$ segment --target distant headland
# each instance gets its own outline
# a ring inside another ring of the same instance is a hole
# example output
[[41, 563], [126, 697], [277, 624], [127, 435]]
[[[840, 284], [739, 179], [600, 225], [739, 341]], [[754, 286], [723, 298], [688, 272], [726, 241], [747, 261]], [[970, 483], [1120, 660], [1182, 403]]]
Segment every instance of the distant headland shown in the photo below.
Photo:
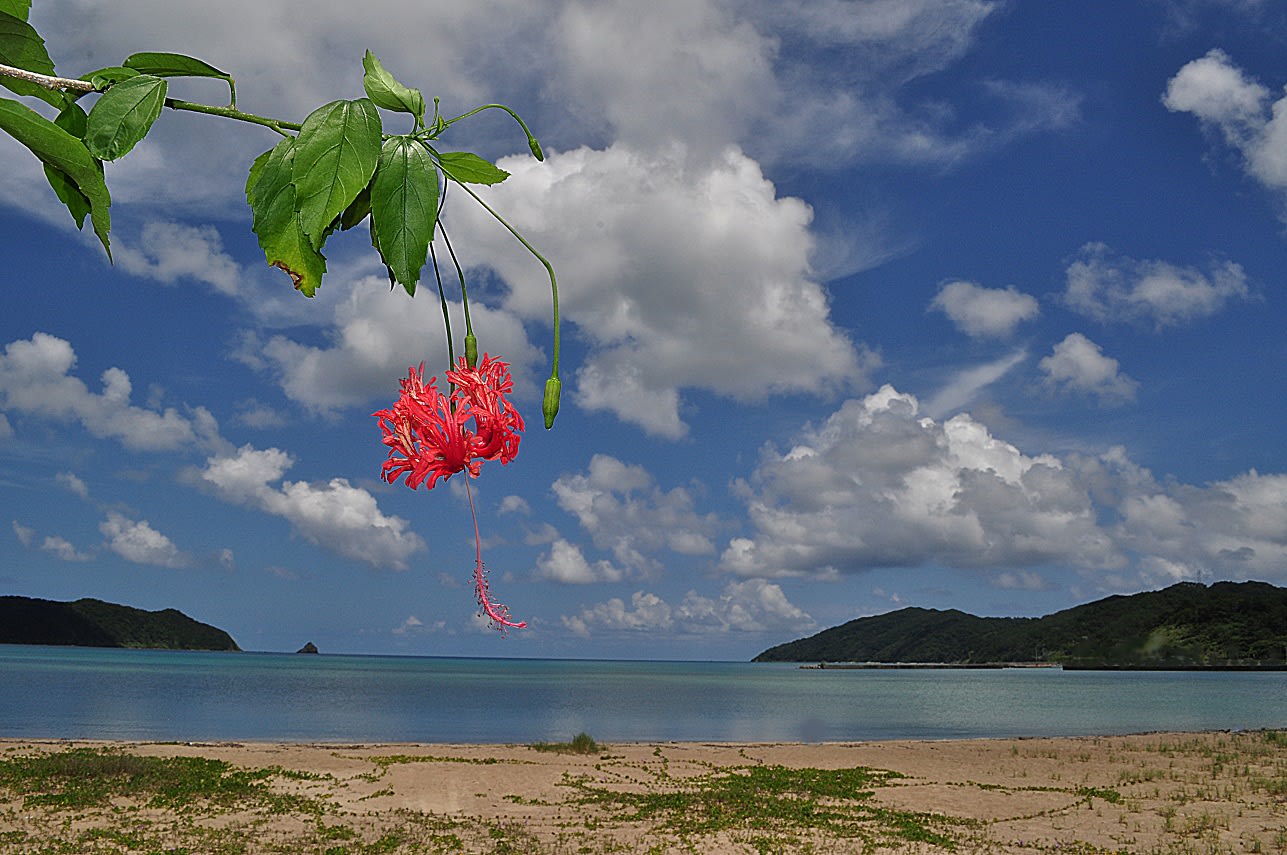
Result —
[[1066, 669], [1125, 670], [1287, 670], [1287, 588], [1252, 582], [1178, 583], [1162, 590], [1107, 598], [1037, 618], [979, 617], [956, 610], [906, 608], [885, 614], [856, 619], [808, 637], [773, 647], [759, 654], [753, 661], [821, 663], [812, 667], [923, 667], [930, 665], [956, 667], [994, 667], [1042, 664], [1060, 665]]
[[223, 630], [197, 621], [174, 609], [148, 611], [89, 598], [68, 602], [62, 602], [16, 596], [0, 596], [0, 643], [156, 649], [234, 651], [241, 650], [231, 636]]

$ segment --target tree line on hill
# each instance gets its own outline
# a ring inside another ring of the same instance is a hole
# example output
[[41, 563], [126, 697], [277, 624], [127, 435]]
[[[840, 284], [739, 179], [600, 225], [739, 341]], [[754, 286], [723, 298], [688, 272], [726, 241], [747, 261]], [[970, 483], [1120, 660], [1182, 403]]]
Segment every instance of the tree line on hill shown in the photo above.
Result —
[[1180, 583], [1158, 591], [1111, 597], [1037, 618], [979, 617], [956, 610], [912, 608], [854, 620], [802, 639], [775, 646], [759, 654], [753, 661], [924, 663], [978, 664], [983, 663], [1057, 663], [1068, 667], [1109, 668], [1287, 667], [1287, 589], [1260, 582], [1219, 582], [1208, 586], [1198, 583]]
[[149, 611], [87, 598], [68, 603], [17, 596], [0, 596], [0, 643], [113, 647], [235, 651], [240, 649], [230, 635], [223, 630], [197, 621], [175, 609]]

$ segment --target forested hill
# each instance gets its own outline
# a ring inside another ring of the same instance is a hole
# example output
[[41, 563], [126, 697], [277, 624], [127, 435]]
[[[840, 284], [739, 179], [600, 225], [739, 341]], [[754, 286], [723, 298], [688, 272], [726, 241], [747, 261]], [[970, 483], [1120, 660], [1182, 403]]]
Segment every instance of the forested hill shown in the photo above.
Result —
[[1053, 662], [1075, 667], [1287, 666], [1287, 589], [1260, 582], [1221, 582], [1208, 586], [1197, 583], [1180, 583], [1159, 591], [1111, 597], [1038, 618], [981, 618], [960, 611], [908, 608], [877, 616], [860, 618], [803, 639], [773, 647], [756, 656], [754, 661], [944, 663]]
[[201, 650], [240, 650], [228, 632], [197, 621], [174, 609], [147, 611], [88, 598], [70, 602], [60, 602], [16, 596], [1, 596], [0, 601], [0, 643]]

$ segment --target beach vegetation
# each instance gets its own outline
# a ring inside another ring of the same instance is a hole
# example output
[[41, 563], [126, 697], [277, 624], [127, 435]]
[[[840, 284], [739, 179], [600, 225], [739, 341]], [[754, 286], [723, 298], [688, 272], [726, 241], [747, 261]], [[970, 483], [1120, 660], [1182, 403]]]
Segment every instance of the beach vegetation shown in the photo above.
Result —
[[134, 799], [156, 808], [182, 808], [198, 800], [223, 806], [247, 802], [294, 811], [310, 808], [306, 799], [275, 793], [264, 782], [275, 774], [271, 769], [241, 770], [226, 762], [200, 757], [160, 757], [135, 755], [108, 748], [82, 747], [51, 753], [14, 756], [0, 760], [0, 786], [22, 795], [27, 806], [45, 805], [72, 808], [104, 806], [117, 798]]
[[834, 838], [893, 839], [954, 848], [954, 840], [942, 830], [953, 820], [930, 814], [889, 809], [870, 804], [874, 789], [902, 776], [896, 772], [858, 767], [841, 769], [794, 768], [777, 765], [753, 765], [720, 770], [685, 779], [667, 777], [658, 787], [642, 791], [607, 788], [584, 778], [569, 777], [567, 783], [579, 792], [578, 801], [605, 809], [619, 822], [648, 824], [686, 839], [724, 833], [745, 833], [757, 852], [781, 851], [785, 842], [797, 843], [818, 833]]
[[541, 742], [528, 745], [533, 750], [547, 752], [579, 754], [596, 754], [602, 752], [605, 747], [593, 739], [588, 733], [580, 732], [568, 742]]

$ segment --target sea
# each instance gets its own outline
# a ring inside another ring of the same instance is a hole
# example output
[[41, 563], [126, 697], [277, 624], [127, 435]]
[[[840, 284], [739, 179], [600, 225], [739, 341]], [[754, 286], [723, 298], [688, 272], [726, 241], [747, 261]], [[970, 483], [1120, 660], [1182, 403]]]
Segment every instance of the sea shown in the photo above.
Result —
[[565, 741], [584, 731], [598, 741], [801, 742], [1103, 735], [1161, 731], [1287, 729], [1287, 672], [1098, 672], [1051, 668], [874, 670], [806, 669], [783, 663], [568, 660], [205, 652], [0, 645], [0, 737], [161, 741], [221, 741], [503, 743]]

